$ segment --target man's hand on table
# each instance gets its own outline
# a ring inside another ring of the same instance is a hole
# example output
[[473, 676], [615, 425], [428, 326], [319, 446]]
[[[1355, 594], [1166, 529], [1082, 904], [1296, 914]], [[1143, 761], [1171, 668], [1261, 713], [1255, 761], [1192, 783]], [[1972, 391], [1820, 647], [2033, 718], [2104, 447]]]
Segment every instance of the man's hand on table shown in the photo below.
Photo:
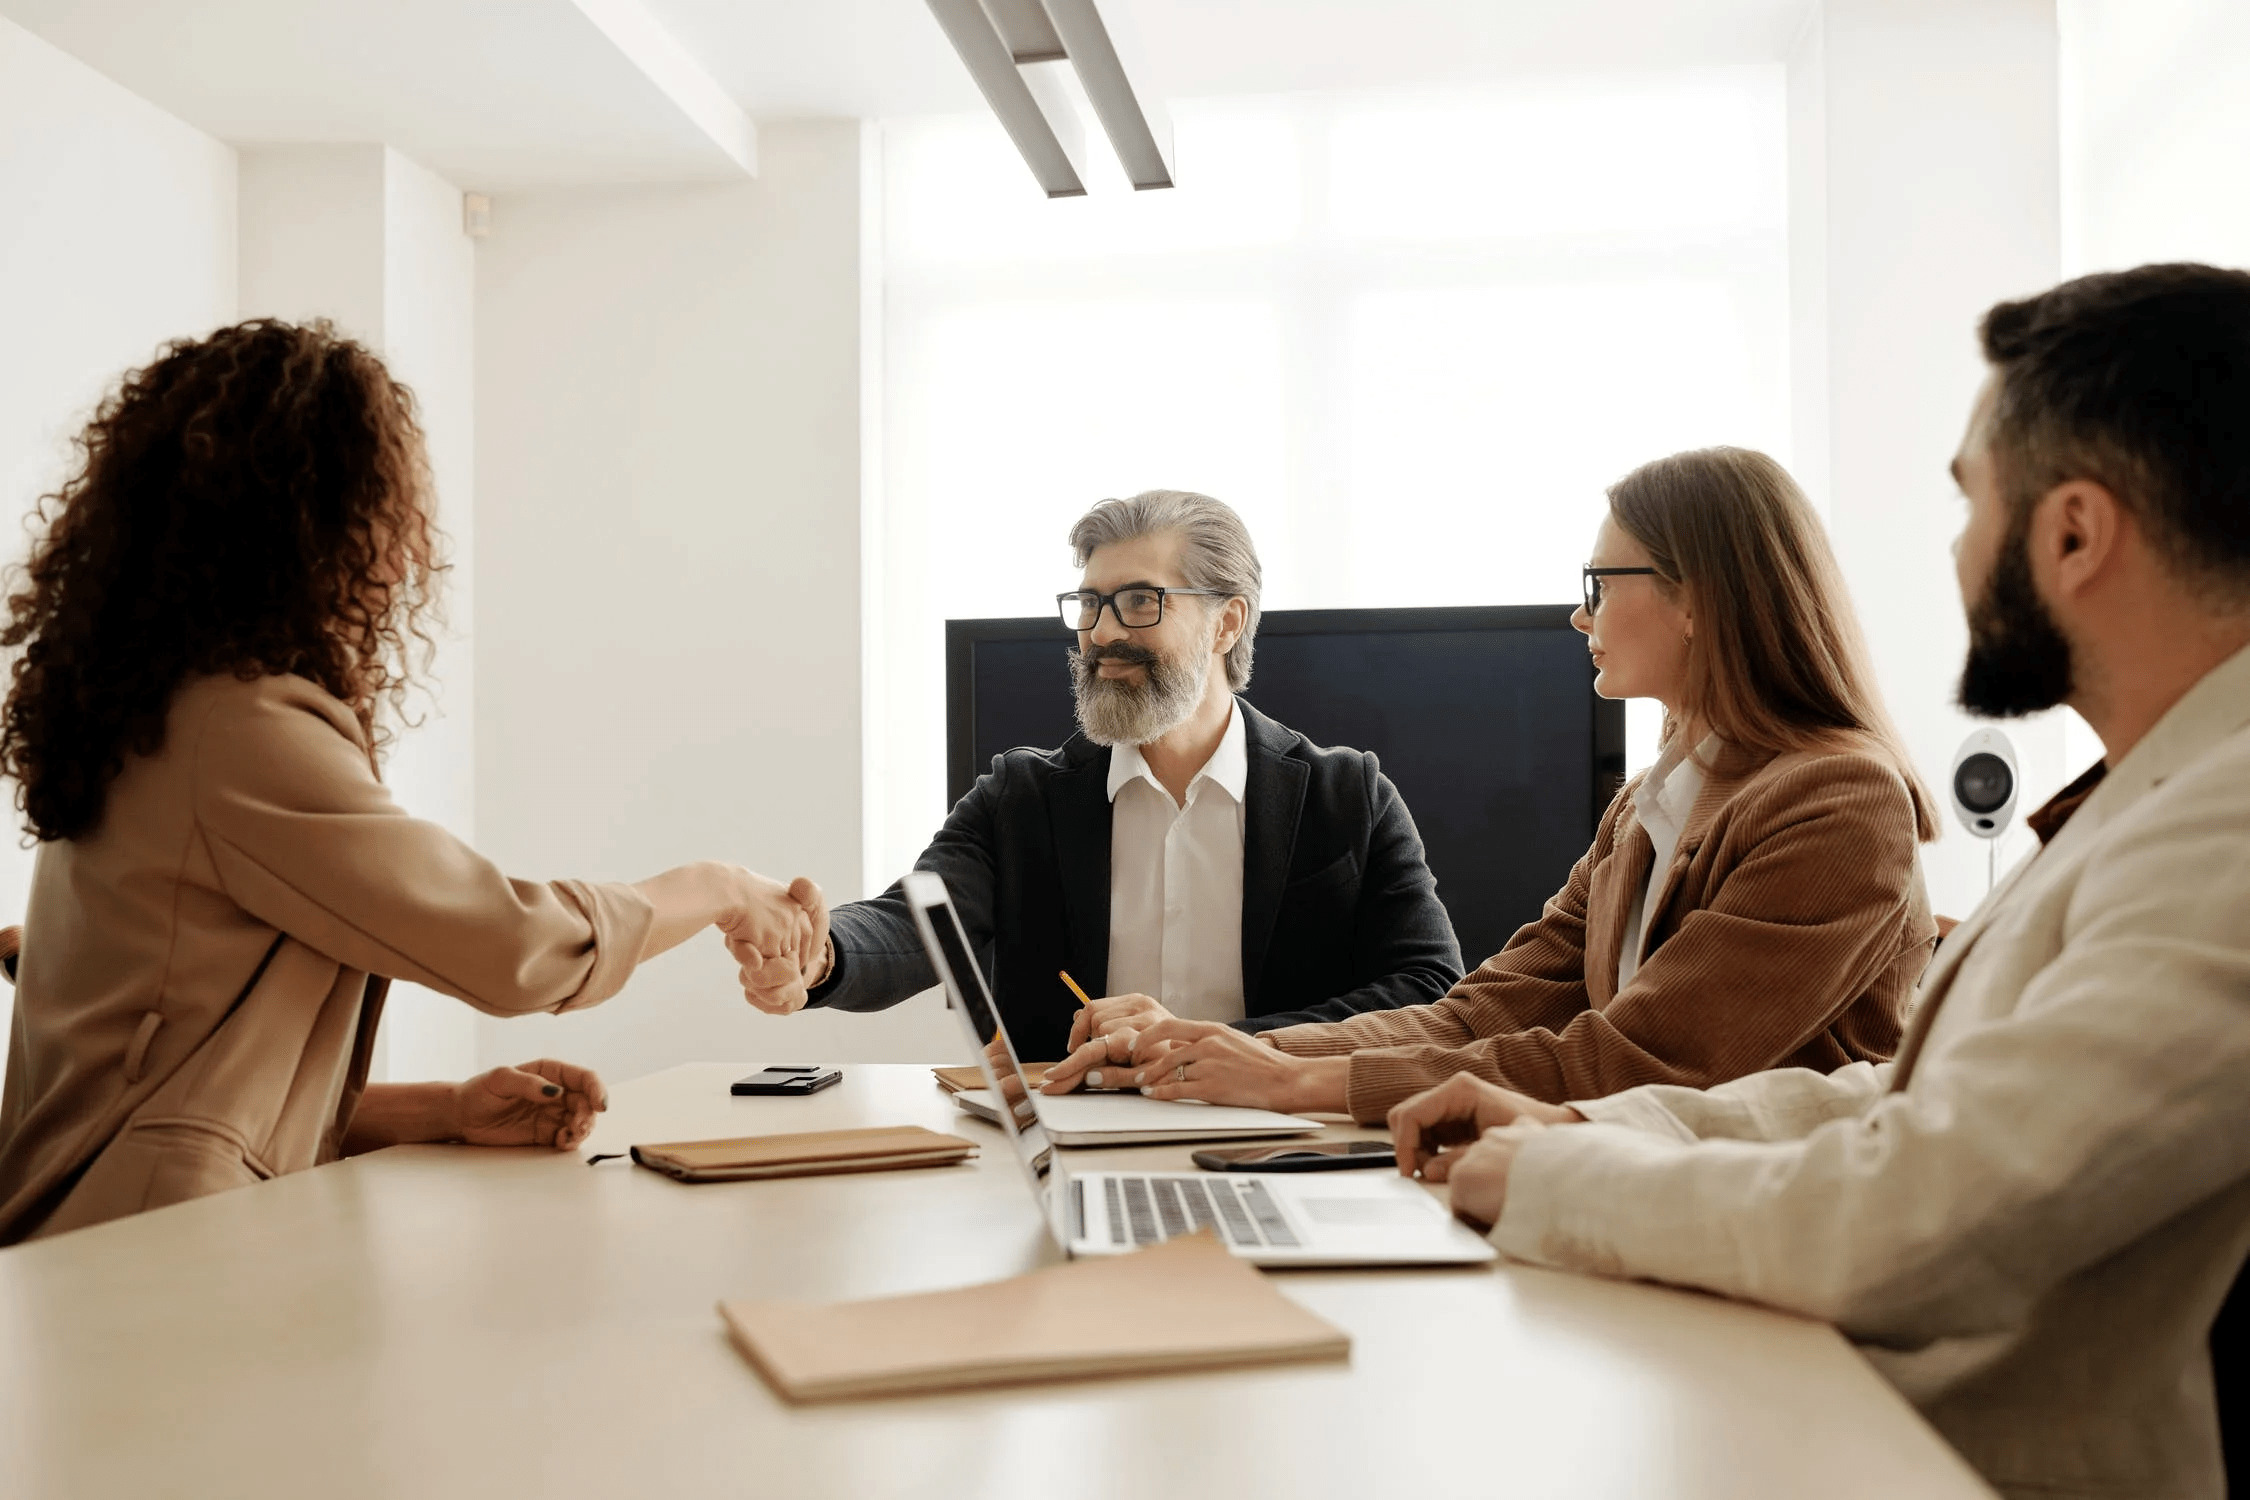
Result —
[[1553, 1125], [1583, 1122], [1584, 1116], [1567, 1105], [1548, 1104], [1464, 1073], [1394, 1106], [1388, 1118], [1401, 1174], [1449, 1184], [1455, 1214], [1482, 1230], [1497, 1221], [1505, 1202], [1509, 1170], [1523, 1141]]
[[1090, 1041], [1124, 1030], [1139, 1033], [1173, 1016], [1160, 1002], [1145, 994], [1129, 993], [1092, 1000], [1075, 1013], [1066, 1051], [1075, 1052]]
[[[1074, 1017], [1064, 1060], [1049, 1069], [1041, 1091], [1060, 1094], [1083, 1086], [1115, 1088], [1126, 1082], [1123, 1075], [1133, 1070], [1134, 1049], [1140, 1033], [1173, 1016], [1161, 1003], [1146, 994], [1131, 993], [1097, 999], [1081, 1007]], [[1110, 1068], [1120, 1069], [1120, 1077], [1107, 1076]]]

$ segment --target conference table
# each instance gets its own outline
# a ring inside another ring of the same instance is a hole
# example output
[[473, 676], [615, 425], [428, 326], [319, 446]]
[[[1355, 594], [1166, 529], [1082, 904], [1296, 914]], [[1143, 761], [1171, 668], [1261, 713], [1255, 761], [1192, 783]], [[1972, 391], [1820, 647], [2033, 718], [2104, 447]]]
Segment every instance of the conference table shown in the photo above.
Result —
[[[960, 1115], [924, 1067], [850, 1066], [841, 1085], [804, 1099], [733, 1098], [726, 1086], [756, 1064], [686, 1065], [612, 1088], [612, 1108], [583, 1152], [404, 1146], [0, 1253], [0, 1496], [35, 1497], [605, 1497], [694, 1496], [982, 1497], [1567, 1496], [1572, 1500], [1763, 1496], [1978, 1497], [1991, 1492], [1830, 1327], [1698, 1294], [1521, 1267], [1269, 1272], [1284, 1293], [1351, 1334], [1349, 1360], [799, 1406], [778, 1399], [728, 1341], [713, 1305], [722, 1298], [838, 1299], [966, 1286], [1056, 1262], [1017, 1162], [999, 1131]], [[980, 1157], [957, 1167], [692, 1186], [599, 1154], [650, 1141], [915, 1123], [977, 1139]], [[1065, 1152], [1070, 1166], [1186, 1167], [1187, 1146]], [[1116, 1308], [1119, 1319], [1162, 1319], [1161, 1305]]]

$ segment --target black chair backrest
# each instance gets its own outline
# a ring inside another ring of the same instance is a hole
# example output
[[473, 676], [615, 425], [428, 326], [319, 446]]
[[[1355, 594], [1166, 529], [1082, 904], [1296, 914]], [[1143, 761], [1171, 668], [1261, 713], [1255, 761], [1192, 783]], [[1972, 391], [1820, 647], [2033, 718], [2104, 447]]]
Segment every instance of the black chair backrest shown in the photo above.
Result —
[[2210, 1331], [2209, 1345], [2229, 1495], [2250, 1497], [2250, 1264], [2246, 1264], [2237, 1276]]

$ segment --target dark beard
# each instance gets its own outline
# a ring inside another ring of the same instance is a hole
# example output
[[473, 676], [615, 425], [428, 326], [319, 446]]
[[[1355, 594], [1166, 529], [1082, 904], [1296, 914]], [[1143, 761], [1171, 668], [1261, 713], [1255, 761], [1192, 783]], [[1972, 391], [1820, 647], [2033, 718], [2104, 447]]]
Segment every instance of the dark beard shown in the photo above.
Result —
[[[1126, 640], [1105, 647], [1093, 646], [1069, 653], [1077, 719], [1089, 738], [1099, 745], [1144, 744], [1162, 736], [1187, 718], [1201, 700], [1205, 681], [1188, 667]], [[1145, 678], [1139, 683], [1100, 678], [1096, 667], [1104, 660], [1142, 666]]]
[[1957, 691], [1958, 705], [1972, 715], [1996, 718], [2020, 717], [2056, 706], [2069, 695], [2075, 683], [2070, 648], [2032, 584], [2029, 562], [2027, 525], [2012, 524], [1988, 577], [1982, 595], [1968, 612], [1969, 648]]

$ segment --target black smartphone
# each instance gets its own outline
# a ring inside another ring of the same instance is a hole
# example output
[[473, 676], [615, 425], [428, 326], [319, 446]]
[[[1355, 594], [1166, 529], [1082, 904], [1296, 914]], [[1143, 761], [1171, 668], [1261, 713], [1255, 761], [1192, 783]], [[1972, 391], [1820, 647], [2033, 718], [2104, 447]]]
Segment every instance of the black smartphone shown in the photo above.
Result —
[[733, 1095], [764, 1095], [795, 1096], [811, 1094], [841, 1081], [841, 1070], [823, 1065], [774, 1065], [732, 1083], [730, 1091]]
[[1202, 1169], [1223, 1172], [1262, 1171], [1327, 1171], [1397, 1166], [1392, 1142], [1373, 1140], [1342, 1142], [1298, 1142], [1242, 1148], [1195, 1150], [1191, 1159]]

